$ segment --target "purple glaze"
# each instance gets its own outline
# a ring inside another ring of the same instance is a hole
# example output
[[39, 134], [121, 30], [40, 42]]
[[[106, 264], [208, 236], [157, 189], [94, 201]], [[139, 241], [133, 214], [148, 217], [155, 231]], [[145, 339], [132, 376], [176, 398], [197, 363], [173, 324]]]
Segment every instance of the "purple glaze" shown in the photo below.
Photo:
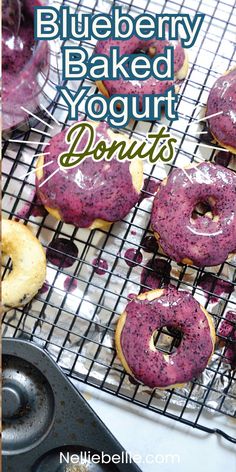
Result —
[[[21, 8], [21, 14], [17, 15], [14, 8], [14, 2], [5, 1], [3, 5], [2, 57], [2, 79], [3, 85], [2, 90], [3, 112], [3, 129], [9, 129], [28, 117], [27, 113], [22, 110], [20, 106], [25, 106], [28, 110], [33, 111], [38, 107], [38, 95], [40, 91], [37, 76], [47, 63], [48, 55], [48, 45], [46, 41], [39, 42], [37, 48], [34, 38], [33, 6], [37, 6], [41, 5], [40, 0], [25, 0], [20, 2]], [[20, 18], [20, 24], [15, 24]]]
[[39, 291], [39, 294], [43, 294], [47, 293], [48, 289], [49, 289], [49, 285], [47, 281], [43, 284], [43, 285]]
[[139, 264], [141, 264], [143, 257], [140, 251], [141, 250], [135, 250], [134, 248], [131, 248], [127, 249], [124, 255], [125, 260], [126, 264], [130, 267], [133, 267]]
[[146, 236], [142, 239], [141, 244], [141, 245], [144, 251], [150, 253], [154, 253], [158, 251], [158, 244], [156, 238], [153, 236]]
[[104, 275], [108, 269], [108, 265], [107, 261], [101, 258], [95, 258], [92, 262], [92, 264], [94, 268], [94, 272], [99, 275]]
[[150, 289], [153, 290], [159, 288], [163, 285], [167, 285], [169, 283], [170, 279], [171, 265], [164, 259], [158, 258], [154, 258], [156, 259], [151, 259], [147, 262], [146, 267], [143, 268], [141, 275], [141, 280], [140, 280], [142, 287], [140, 293], [145, 292]]
[[226, 348], [224, 353], [224, 357], [227, 363], [229, 363], [232, 369], [236, 369], [236, 312], [230, 311], [229, 310], [226, 315], [224, 320], [221, 323], [218, 331], [218, 335], [224, 337], [222, 338], [227, 338], [226, 341]]
[[127, 298], [129, 299], [133, 299], [133, 298], [137, 297], [138, 294], [133, 293], [129, 293], [131, 294], [128, 294]]
[[218, 331], [218, 335], [223, 337], [226, 338], [231, 338], [233, 339], [232, 335], [235, 335], [236, 337], [236, 312], [230, 311], [229, 310], [226, 314], [225, 318], [221, 323]]
[[142, 202], [144, 199], [152, 197], [156, 192], [160, 184], [160, 182], [154, 179], [146, 178], [144, 181], [144, 183], [141, 195], [140, 196], [139, 202]]
[[[159, 387], [164, 388], [179, 383], [185, 383], [192, 380], [200, 375], [205, 368], [212, 353], [213, 345], [208, 321], [198, 302], [193, 298], [191, 294], [185, 291], [178, 291], [173, 287], [166, 287], [161, 297], [157, 298], [152, 301], [135, 299], [128, 303], [126, 310], [127, 315], [125, 324], [122, 330], [120, 340], [123, 354], [135, 378], [145, 385], [154, 388]], [[174, 353], [170, 354], [167, 359], [163, 355], [159, 350], [152, 351], [149, 346], [150, 340], [153, 333], [163, 327], [168, 327], [176, 329], [183, 334], [181, 342]]]
[[215, 295], [212, 295], [207, 293], [203, 294], [207, 297], [207, 299], [213, 303], [219, 301], [218, 297], [222, 297], [225, 294], [231, 294], [234, 290], [234, 286], [231, 282], [219, 279], [218, 279], [211, 274], [205, 274], [199, 279], [198, 283], [198, 287], [199, 285], [204, 291], [213, 293]]
[[[153, 230], [158, 233], [160, 237], [159, 242], [164, 252], [175, 261], [180, 262], [185, 258], [189, 258], [197, 266], [215, 266], [225, 261], [230, 253], [234, 253], [236, 249], [236, 176], [235, 172], [209, 162], [203, 162], [197, 166], [184, 169], [176, 169], [169, 175], [167, 182], [163, 184], [154, 199], [151, 221]], [[204, 215], [194, 219], [191, 215], [197, 204], [201, 202], [209, 202], [212, 197], [215, 201], [211, 203], [212, 214], [219, 220], [212, 219]]]
[[[58, 209], [63, 221], [83, 228], [88, 227], [98, 218], [113, 222], [118, 221], [125, 217], [131, 209], [138, 202], [139, 195], [133, 186], [132, 177], [129, 171], [130, 163], [126, 161], [120, 162], [115, 157], [108, 162], [104, 160], [95, 162], [91, 158], [87, 158], [81, 162], [79, 166], [71, 169], [60, 171], [40, 188], [38, 179], [36, 179], [37, 192], [44, 205], [54, 209]], [[55, 161], [49, 166], [44, 168], [43, 181], [58, 168], [58, 164], [57, 160], [60, 153], [68, 150], [68, 146], [65, 142], [66, 129], [52, 138], [49, 144], [44, 151], [51, 153], [45, 156], [44, 162]], [[107, 133], [109, 126], [104, 122], [100, 122], [96, 129], [96, 134], [95, 143], [102, 138], [109, 142], [111, 141]], [[79, 147], [81, 151], [88, 141], [85, 135], [80, 141]]]
[[64, 281], [64, 290], [71, 293], [72, 292], [76, 289], [78, 284], [77, 285], [77, 280], [69, 276], [68, 275]]
[[78, 255], [78, 248], [71, 240], [63, 238], [57, 238], [52, 240], [48, 247], [46, 251], [46, 256], [48, 261], [54, 265], [63, 268], [71, 267], [75, 262]]
[[[175, 74], [180, 70], [183, 65], [185, 57], [184, 50], [179, 42], [173, 42], [171, 43], [167, 40], [158, 41], [154, 40], [142, 40], [133, 35], [132, 37], [126, 40], [116, 40], [110, 39], [103, 41], [98, 41], [95, 50], [95, 54], [103, 54], [109, 57], [111, 47], [119, 47], [119, 52], [120, 56], [126, 54], [133, 54], [138, 50], [143, 50], [147, 53], [149, 48], [153, 46], [156, 50], [155, 54], [160, 54], [164, 52], [164, 48], [170, 45], [174, 46], [174, 70]], [[114, 80], [105, 80], [103, 82], [110, 95], [119, 94], [124, 92], [127, 94], [136, 94], [140, 95], [140, 108], [142, 105], [142, 94], [164, 94], [167, 89], [174, 85], [174, 81], [169, 81], [167, 80], [161, 81], [153, 77], [151, 77], [146, 80], [126, 80], [122, 79]]]
[[236, 68], [229, 71], [224, 75], [218, 78], [211, 90], [208, 98], [206, 116], [208, 116], [223, 111], [223, 114], [213, 117], [208, 120], [210, 130], [216, 139], [223, 145], [233, 147], [236, 151]]
[[31, 215], [35, 217], [43, 217], [47, 215], [48, 213], [42, 204], [42, 203], [34, 190], [31, 201], [32, 202], [27, 202], [21, 209], [18, 213], [17, 211], [17, 216], [14, 221], [18, 221], [21, 219], [28, 219]]

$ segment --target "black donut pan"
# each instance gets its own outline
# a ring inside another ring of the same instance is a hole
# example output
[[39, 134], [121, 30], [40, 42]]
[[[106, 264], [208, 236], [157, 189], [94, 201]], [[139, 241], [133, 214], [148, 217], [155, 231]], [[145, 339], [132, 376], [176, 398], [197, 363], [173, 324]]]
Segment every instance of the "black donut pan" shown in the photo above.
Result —
[[[111, 433], [60, 369], [46, 352], [31, 342], [13, 339], [5, 338], [2, 344], [3, 357], [2, 362], [2, 406], [3, 428], [2, 444], [3, 472], [104, 472], [137, 472], [141, 470], [132, 462], [104, 465], [101, 459], [98, 465], [92, 461], [75, 465], [68, 465], [67, 460], [74, 454], [78, 457], [82, 452], [84, 461], [86, 452], [87, 458], [94, 453], [99, 454], [105, 453], [112, 457], [115, 453], [121, 457], [126, 455], [125, 451]], [[60, 452], [62, 461], [60, 462]]]

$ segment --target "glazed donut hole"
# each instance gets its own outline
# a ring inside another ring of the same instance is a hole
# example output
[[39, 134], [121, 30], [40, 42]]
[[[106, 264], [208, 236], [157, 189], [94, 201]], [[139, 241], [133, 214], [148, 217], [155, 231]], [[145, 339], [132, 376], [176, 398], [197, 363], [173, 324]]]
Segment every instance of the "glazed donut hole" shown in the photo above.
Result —
[[156, 55], [157, 51], [157, 49], [154, 44], [146, 48], [138, 48], [134, 50], [132, 54], [144, 54], [152, 58]]
[[150, 338], [149, 346], [151, 351], [156, 351], [156, 350], [161, 352], [165, 355], [171, 355], [175, 353], [177, 349], [180, 345], [183, 337], [183, 333], [179, 330], [170, 326], [164, 326], [159, 329], [154, 330]]
[[216, 200], [212, 197], [208, 197], [210, 198], [201, 201], [201, 200], [196, 203], [192, 211], [191, 216], [191, 221], [195, 221], [203, 217], [206, 217], [216, 222], [219, 220], [219, 216], [216, 213]]

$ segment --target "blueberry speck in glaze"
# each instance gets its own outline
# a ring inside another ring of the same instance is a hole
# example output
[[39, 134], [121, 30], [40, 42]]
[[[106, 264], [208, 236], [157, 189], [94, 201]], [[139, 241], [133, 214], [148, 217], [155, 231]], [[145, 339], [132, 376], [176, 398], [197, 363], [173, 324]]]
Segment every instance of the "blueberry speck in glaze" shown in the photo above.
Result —
[[99, 275], [104, 275], [108, 269], [108, 265], [107, 261], [101, 258], [95, 258], [92, 263], [92, 264], [94, 268], [94, 272]]
[[46, 254], [47, 260], [54, 265], [62, 268], [66, 268], [70, 267], [74, 264], [76, 259], [78, 256], [78, 249], [76, 245], [71, 240], [63, 238], [56, 238], [50, 243], [47, 249]]

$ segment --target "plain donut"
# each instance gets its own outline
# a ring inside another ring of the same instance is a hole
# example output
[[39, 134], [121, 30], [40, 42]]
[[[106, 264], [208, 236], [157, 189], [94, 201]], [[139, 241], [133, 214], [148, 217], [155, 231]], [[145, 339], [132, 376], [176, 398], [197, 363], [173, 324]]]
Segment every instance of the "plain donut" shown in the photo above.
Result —
[[29, 302], [37, 293], [44, 283], [46, 275], [46, 258], [45, 253], [41, 244], [38, 240], [26, 226], [18, 222], [10, 220], [2, 219], [2, 252], [10, 257], [12, 261], [13, 269], [4, 279], [2, 283], [2, 310], [7, 311], [15, 307], [23, 306]]

